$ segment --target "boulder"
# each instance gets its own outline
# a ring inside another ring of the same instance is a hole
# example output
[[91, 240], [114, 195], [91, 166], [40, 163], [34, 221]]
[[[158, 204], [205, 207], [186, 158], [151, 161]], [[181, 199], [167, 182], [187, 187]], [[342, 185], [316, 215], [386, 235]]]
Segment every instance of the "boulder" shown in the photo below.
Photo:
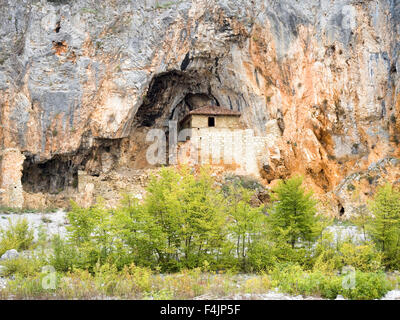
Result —
[[16, 258], [20, 255], [19, 254], [16, 249], [11, 249], [7, 251], [1, 256], [0, 261], [5, 260], [11, 260]]

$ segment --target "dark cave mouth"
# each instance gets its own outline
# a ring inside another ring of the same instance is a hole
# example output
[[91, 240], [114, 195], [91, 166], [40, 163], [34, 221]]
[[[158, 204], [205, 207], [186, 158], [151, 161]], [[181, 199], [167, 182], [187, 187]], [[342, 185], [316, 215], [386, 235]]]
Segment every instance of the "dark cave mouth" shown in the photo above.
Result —
[[35, 157], [27, 156], [23, 164], [22, 178], [21, 180], [24, 191], [32, 193], [42, 193], [57, 194], [69, 188], [77, 189], [78, 185], [78, 166], [70, 159], [60, 156], [56, 156], [47, 161], [36, 163], [33, 158]]
[[58, 194], [64, 191], [77, 191], [79, 183], [78, 174], [78, 170], [84, 170], [88, 175], [95, 176], [99, 176], [114, 167], [120, 156], [120, 147], [121, 139], [95, 139], [92, 147], [86, 149], [80, 148], [75, 154], [61, 155], [54, 155], [51, 159], [43, 161], [38, 161], [35, 155], [28, 154], [24, 160], [21, 180], [24, 192], [39, 193]]
[[[220, 106], [218, 99], [213, 95], [210, 84], [213, 77], [213, 73], [198, 70], [190, 71], [182, 71], [174, 70], [169, 72], [158, 74], [152, 79], [142, 104], [138, 109], [133, 122], [133, 127], [152, 127], [156, 126], [157, 120], [161, 118], [165, 120], [181, 120], [186, 113], [190, 111], [206, 105]], [[167, 126], [165, 123], [160, 126]]]
[[345, 211], [344, 207], [340, 204], [338, 208], [339, 214], [340, 217], [344, 216], [345, 212]]

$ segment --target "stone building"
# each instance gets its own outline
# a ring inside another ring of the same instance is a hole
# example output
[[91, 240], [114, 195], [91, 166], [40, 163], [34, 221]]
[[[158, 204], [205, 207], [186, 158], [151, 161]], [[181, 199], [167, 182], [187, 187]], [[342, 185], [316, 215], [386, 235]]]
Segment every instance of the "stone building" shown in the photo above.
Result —
[[219, 129], [241, 129], [242, 127], [239, 120], [241, 115], [240, 111], [235, 111], [221, 107], [215, 106], [206, 106], [191, 111], [181, 120], [180, 125], [180, 129], [188, 129], [192, 131], [192, 134], [195, 134], [202, 129], [205, 129], [215, 131]]
[[254, 136], [253, 130], [245, 127], [240, 120], [241, 113], [240, 112], [216, 106], [207, 106], [190, 111], [179, 123], [178, 146], [178, 163], [219, 165], [242, 174], [251, 174], [259, 177], [259, 161], [260, 155], [265, 148], [265, 139], [259, 139]]

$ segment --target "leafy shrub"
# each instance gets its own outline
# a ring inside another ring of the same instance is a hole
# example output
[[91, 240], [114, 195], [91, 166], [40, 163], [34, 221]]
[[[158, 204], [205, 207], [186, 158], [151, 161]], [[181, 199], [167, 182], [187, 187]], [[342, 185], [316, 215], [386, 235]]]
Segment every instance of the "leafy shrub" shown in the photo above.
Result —
[[266, 217], [263, 213], [263, 207], [253, 208], [250, 204], [251, 197], [253, 193], [241, 186], [236, 186], [234, 185], [229, 188], [227, 199], [226, 213], [229, 219], [229, 234], [234, 240], [235, 245], [233, 250], [240, 264], [242, 270], [248, 271], [257, 267], [250, 264], [248, 253], [251, 252], [251, 262], [258, 262], [258, 267], [262, 264], [259, 257], [257, 257], [257, 253], [263, 253], [262, 249], [259, 245], [260, 239], [265, 239], [266, 233]]
[[331, 299], [336, 298], [337, 294], [339, 291], [339, 280], [331, 276], [326, 275], [320, 272], [307, 273], [298, 265], [287, 264], [277, 268], [272, 272], [271, 276], [274, 285], [278, 287], [280, 291], [294, 295], [302, 294], [300, 295], [316, 295]]
[[380, 271], [382, 267], [381, 262], [381, 255], [375, 248], [374, 244], [367, 242], [360, 245], [356, 245], [350, 242], [344, 242], [340, 248], [339, 251], [342, 257], [342, 266], [349, 265], [353, 267], [357, 270], [365, 272], [375, 272]]
[[346, 266], [353, 266], [356, 270], [366, 272], [376, 272], [382, 270], [382, 262], [381, 264], [382, 257], [381, 253], [376, 249], [374, 244], [370, 242], [365, 242], [361, 244], [355, 244], [349, 238], [345, 241], [339, 241], [333, 242], [333, 234], [325, 232], [322, 237], [318, 241], [314, 249], [313, 264], [313, 270], [331, 274], [341, 269]]
[[1, 264], [6, 268], [3, 273], [3, 276], [20, 275], [24, 277], [34, 276], [38, 273], [40, 273], [41, 269], [45, 264], [44, 260], [36, 257], [27, 257], [19, 256], [19, 257], [12, 259], [1, 261]]
[[342, 258], [337, 249], [338, 248], [337, 244], [333, 242], [333, 234], [330, 232], [324, 232], [321, 238], [317, 242], [313, 254], [313, 270], [322, 272], [326, 274], [332, 274], [336, 271], [341, 269], [343, 265]]
[[291, 294], [315, 295], [330, 299], [335, 299], [339, 294], [348, 299], [356, 300], [377, 299], [381, 298], [392, 288], [391, 284], [383, 272], [364, 272], [356, 271], [354, 287], [347, 288], [344, 284], [347, 280], [344, 275], [325, 274], [319, 271], [309, 272], [303, 271], [301, 267], [297, 265], [285, 265], [280, 268], [275, 269], [271, 275], [273, 285], [277, 286], [281, 291]]
[[383, 297], [392, 287], [389, 281], [386, 276], [383, 272], [377, 273], [356, 272], [355, 287], [351, 289], [346, 289], [342, 287], [340, 293], [346, 298], [354, 300], [364, 300], [379, 299]]
[[125, 267], [121, 272], [117, 270], [116, 266], [108, 264], [98, 265], [95, 267], [93, 281], [97, 292], [101, 292], [107, 296], [125, 297], [129, 294], [133, 294], [136, 296], [140, 296], [151, 290], [151, 269], [138, 267], [133, 264]]
[[129, 228], [129, 233], [123, 233], [125, 243], [130, 246], [132, 251], [140, 253], [145, 250], [150, 258], [154, 258], [163, 271], [175, 272], [183, 268], [193, 268], [202, 266], [205, 259], [211, 264], [217, 263], [218, 254], [222, 249], [226, 240], [226, 214], [223, 208], [223, 196], [214, 189], [212, 177], [205, 171], [201, 171], [197, 177], [185, 167], [179, 172], [170, 168], [160, 170], [160, 177], [153, 177], [148, 185], [146, 198], [143, 205], [126, 211], [130, 215], [125, 220], [125, 226]]
[[14, 222], [11, 221], [11, 219], [8, 219], [9, 224], [8, 228], [4, 229], [0, 229], [0, 234], [1, 238], [0, 243], [0, 256], [6, 252], [7, 250], [14, 249], [18, 251], [21, 250], [27, 250], [33, 246], [34, 234], [33, 230], [29, 226], [28, 222], [25, 218], [23, 219], [19, 219]]
[[271, 247], [271, 244], [266, 241], [257, 241], [252, 244], [248, 250], [247, 254], [248, 260], [248, 267], [249, 271], [254, 272], [267, 271], [273, 269], [278, 259], [276, 255], [276, 251]]
[[268, 292], [271, 288], [271, 282], [269, 278], [266, 274], [260, 276], [251, 278], [246, 280], [244, 284], [243, 289], [245, 293], [263, 293]]
[[[113, 212], [105, 207], [100, 198], [98, 203], [94, 206], [87, 209], [78, 207], [73, 201], [71, 204], [71, 211], [67, 212], [67, 217], [71, 225], [67, 227], [68, 235], [67, 241], [68, 245], [76, 247], [78, 250], [76, 254], [77, 259], [75, 261], [77, 267], [92, 271], [96, 264], [114, 263], [118, 257], [119, 252], [115, 250], [115, 240], [116, 231], [113, 222]], [[68, 255], [73, 253], [73, 249], [69, 249], [65, 248], [63, 253]]]
[[68, 243], [58, 235], [55, 235], [52, 240], [52, 254], [48, 257], [49, 264], [53, 266], [57, 271], [63, 272], [72, 271], [74, 266], [78, 265], [78, 254], [77, 250], [74, 246], [68, 245]]

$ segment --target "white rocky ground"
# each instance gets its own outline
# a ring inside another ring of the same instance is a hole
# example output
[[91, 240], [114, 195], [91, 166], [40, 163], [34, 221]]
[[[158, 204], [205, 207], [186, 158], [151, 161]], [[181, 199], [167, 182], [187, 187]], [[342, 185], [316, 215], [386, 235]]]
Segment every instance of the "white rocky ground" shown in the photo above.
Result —
[[[214, 296], [206, 294], [198, 297], [194, 298], [194, 300], [324, 300], [319, 297], [296, 295], [298, 296], [292, 296], [287, 294], [281, 293], [275, 290], [273, 290], [266, 293], [260, 294], [237, 294], [218, 298]], [[400, 300], [400, 290], [392, 290], [387, 293], [381, 300]], [[335, 300], [346, 300], [340, 294]]]
[[0, 213], [0, 228], [7, 228], [10, 220], [13, 224], [20, 219], [26, 219], [34, 231], [35, 238], [37, 239], [41, 225], [44, 229], [49, 238], [53, 235], [58, 234], [64, 236], [66, 232], [65, 228], [67, 223], [66, 217], [66, 213], [61, 210], [56, 211], [58, 212], [50, 213], [32, 213], [10, 214]]
[[351, 239], [353, 241], [357, 243], [359, 243], [365, 240], [364, 235], [360, 232], [356, 226], [352, 226], [338, 224], [338, 225], [329, 226], [325, 229], [333, 234], [333, 241], [335, 242], [341, 240]]

